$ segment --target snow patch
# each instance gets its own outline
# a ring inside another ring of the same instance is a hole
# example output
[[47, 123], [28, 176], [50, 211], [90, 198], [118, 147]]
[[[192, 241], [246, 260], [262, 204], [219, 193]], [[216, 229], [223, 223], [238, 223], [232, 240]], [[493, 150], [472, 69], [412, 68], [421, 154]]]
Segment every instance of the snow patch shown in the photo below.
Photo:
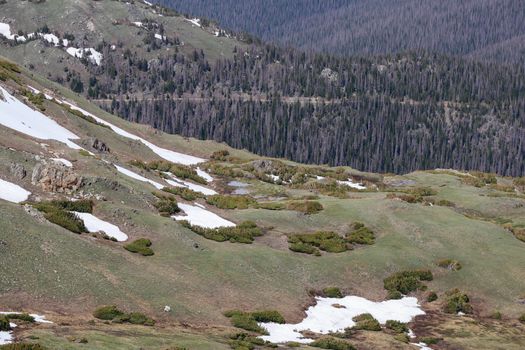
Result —
[[167, 179], [166, 181], [171, 185], [175, 187], [183, 187], [188, 188], [196, 192], [203, 193], [201, 194], [208, 195], [215, 195], [218, 193], [212, 189], [206, 187], [201, 185], [198, 185], [188, 181], [182, 180], [176, 177], [171, 173], [167, 172], [164, 173], [168, 175], [173, 179], [171, 180]]
[[23, 188], [13, 183], [0, 179], [0, 199], [2, 199], [14, 203], [19, 203], [27, 200], [31, 193]]
[[187, 220], [193, 225], [200, 226], [206, 228], [231, 227], [237, 226], [234, 223], [222, 218], [214, 213], [200, 207], [182, 203], [177, 204], [186, 214], [186, 216], [178, 215], [180, 216], [172, 216], [172, 218], [178, 221], [183, 220]]
[[97, 232], [102, 231], [110, 237], [115, 239], [120, 242], [128, 240], [128, 236], [119, 229], [119, 227], [110, 223], [100, 219], [89, 213], [73, 212], [76, 215], [81, 219], [89, 232]]
[[0, 22], [0, 35], [1, 35], [10, 40], [14, 40], [15, 39], [15, 35], [11, 33], [10, 26], [9, 24]]
[[187, 165], [191, 165], [201, 163], [205, 161], [204, 159], [180, 153], [159, 147], [144, 139], [126, 131], [118, 127], [113, 124], [106, 121], [68, 102], [63, 102], [67, 104], [73, 109], [81, 112], [85, 115], [93, 118], [99, 123], [105, 125], [109, 127], [116, 133], [123, 137], [139, 141], [143, 143], [147, 147], [155, 153], [162, 158], [172, 162]]
[[214, 181], [213, 177], [206, 172], [202, 170], [198, 167], [196, 169], [197, 174], [201, 177], [205, 179], [207, 182], [211, 182]]
[[66, 49], [66, 52], [70, 55], [77, 58], [84, 58], [84, 54], [93, 64], [100, 65], [103, 57], [102, 53], [99, 52], [93, 48], [78, 48], [70, 47]]
[[52, 158], [50, 159], [56, 162], [60, 163], [68, 167], [73, 167], [73, 163], [68, 160], [61, 158]]
[[82, 148], [69, 140], [72, 139], [79, 139], [79, 137], [61, 126], [53, 120], [38, 111], [33, 110], [10, 94], [0, 86], [0, 95], [3, 94], [4, 100], [0, 97], [0, 124], [35, 138], [47, 140], [51, 139], [64, 143], [71, 148], [76, 149]]
[[60, 42], [60, 40], [56, 35], [52, 34], [48, 34], [38, 33], [38, 36], [42, 37], [44, 40], [55, 45], [55, 46], [59, 46]]
[[[343, 298], [330, 298], [316, 297], [317, 304], [306, 309], [306, 318], [298, 324], [259, 323], [261, 326], [267, 329], [269, 335], [260, 337], [263, 339], [275, 343], [281, 343], [291, 341], [303, 343], [310, 343], [314, 339], [304, 338], [300, 331], [311, 331], [317, 333], [326, 334], [341, 331], [348, 327], [352, 327], [356, 324], [351, 318], [364, 313], [369, 313], [382, 324], [389, 320], [395, 320], [406, 323], [411, 321], [413, 317], [425, 314], [414, 297], [407, 297], [397, 300], [389, 300], [381, 302], [373, 302], [361, 297], [353, 296], [347, 296]], [[334, 307], [334, 304], [341, 305], [345, 307]]]
[[189, 22], [198, 27], [201, 27], [200, 19], [196, 18], [192, 18], [194, 19], [185, 19]]
[[159, 183], [144, 177], [132, 171], [117, 165], [114, 165], [118, 171], [122, 173], [127, 176], [140, 181], [149, 183], [158, 189], [161, 189], [167, 186], [165, 186]]
[[367, 187], [362, 184], [352, 181], [352, 179], [348, 179], [347, 181], [343, 181], [337, 180], [337, 184], [338, 183], [342, 185], [346, 185], [347, 186], [355, 189], [362, 190], [367, 189], [365, 188]]

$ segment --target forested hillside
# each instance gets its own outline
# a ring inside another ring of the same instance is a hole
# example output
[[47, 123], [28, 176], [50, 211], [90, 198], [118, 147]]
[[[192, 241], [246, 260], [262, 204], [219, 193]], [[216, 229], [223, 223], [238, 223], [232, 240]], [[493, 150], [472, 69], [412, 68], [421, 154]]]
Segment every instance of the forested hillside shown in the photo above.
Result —
[[[99, 80], [89, 91], [107, 109], [130, 120], [149, 124], [166, 131], [206, 139], [225, 141], [234, 147], [245, 148], [260, 154], [285, 157], [300, 161], [338, 165], [347, 164], [360, 169], [387, 172], [399, 172], [440, 167], [475, 169], [515, 175], [524, 174], [523, 166], [525, 126], [524, 100], [525, 92], [525, 75], [522, 68], [509, 68], [432, 55], [409, 54], [368, 59], [339, 58], [323, 55], [312, 55], [265, 45], [238, 54], [231, 60], [221, 60], [213, 65], [208, 64], [204, 55], [195, 53], [191, 60], [182, 55], [161, 58], [149, 69], [140, 69], [139, 60], [131, 56], [122, 62], [93, 70], [98, 74], [112, 72], [120, 79]], [[125, 96], [118, 91], [128, 91]]]
[[238, 31], [247, 31], [267, 40], [277, 41], [303, 49], [340, 54], [379, 54], [421, 49], [437, 52], [455, 54], [486, 60], [511, 63], [523, 61], [525, 50], [525, 2], [518, 0], [402, 0], [398, 1], [384, 0], [298, 0], [294, 1], [282, 0], [261, 1], [257, 0], [156, 0], [155, 2], [174, 7], [180, 11], [217, 20], [224, 25]]

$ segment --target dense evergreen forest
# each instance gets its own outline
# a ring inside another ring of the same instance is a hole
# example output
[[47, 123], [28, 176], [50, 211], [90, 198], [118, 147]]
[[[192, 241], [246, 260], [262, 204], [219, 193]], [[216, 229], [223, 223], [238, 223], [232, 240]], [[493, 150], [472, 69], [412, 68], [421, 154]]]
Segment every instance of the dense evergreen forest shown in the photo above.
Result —
[[[370, 58], [349, 58], [309, 53], [267, 45], [258, 45], [236, 54], [233, 59], [226, 59], [210, 64], [202, 52], [196, 51], [190, 56], [179, 53], [166, 55], [149, 62], [129, 50], [122, 56], [105, 48], [102, 66], [86, 65], [93, 75], [83, 89], [86, 94], [108, 110], [130, 120], [148, 124], [168, 132], [226, 142], [234, 147], [245, 148], [260, 154], [290, 158], [298, 161], [352, 166], [363, 170], [387, 172], [406, 172], [417, 169], [444, 167], [490, 171], [508, 175], [521, 175], [525, 173], [525, 72], [523, 67], [484, 63], [432, 54], [401, 54]], [[68, 78], [71, 84], [77, 79], [70, 71]]]
[[478, 59], [508, 63], [525, 63], [525, 1], [521, 0], [382, 0], [242, 0], [155, 0], [154, 2], [173, 7], [182, 12], [216, 20], [224, 26], [237, 31], [246, 31], [269, 41], [276, 41], [302, 49], [346, 55], [353, 54], [380, 54], [402, 52], [408, 50], [420, 50], [459, 55]]

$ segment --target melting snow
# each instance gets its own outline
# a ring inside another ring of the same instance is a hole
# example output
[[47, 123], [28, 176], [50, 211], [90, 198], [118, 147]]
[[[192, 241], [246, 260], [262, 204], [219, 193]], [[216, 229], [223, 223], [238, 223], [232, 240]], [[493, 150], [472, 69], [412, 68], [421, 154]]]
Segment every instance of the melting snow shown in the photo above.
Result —
[[185, 212], [187, 216], [171, 216], [176, 220], [185, 220], [189, 221], [193, 225], [200, 226], [206, 228], [231, 227], [236, 226], [234, 223], [224, 219], [217, 215], [209, 211], [198, 206], [193, 206], [188, 204], [180, 203], [177, 205]]
[[191, 19], [185, 19], [194, 25], [198, 27], [201, 27], [200, 20], [201, 19], [195, 18]]
[[165, 187], [167, 187], [159, 183], [144, 177], [134, 172], [120, 166], [116, 165], [114, 165], [118, 171], [132, 178], [140, 181], [149, 183], [158, 189], [161, 189]]
[[[425, 314], [419, 306], [416, 298], [412, 297], [407, 297], [397, 300], [391, 300], [380, 302], [373, 302], [361, 297], [353, 296], [347, 296], [341, 299], [335, 298], [326, 298], [316, 297], [317, 304], [306, 309], [306, 318], [298, 324], [261, 323], [260, 325], [268, 330], [269, 335], [260, 338], [276, 343], [292, 341], [303, 343], [309, 343], [313, 341], [312, 339], [304, 338], [300, 332], [308, 330], [318, 333], [324, 334], [341, 331], [348, 327], [352, 327], [356, 324], [351, 318], [364, 313], [369, 313], [382, 324], [389, 320], [396, 320], [402, 322], [410, 322], [414, 316]], [[341, 305], [345, 307], [333, 307], [334, 304]]]
[[89, 213], [73, 212], [75, 214], [81, 219], [89, 232], [95, 232], [102, 231], [110, 237], [114, 238], [121, 242], [127, 240], [128, 236], [120, 230], [117, 226], [105, 221], [100, 219]]
[[201, 177], [203, 178], [208, 182], [212, 182], [214, 180], [213, 177], [206, 172], [202, 170], [198, 167], [196, 169], [197, 174]]
[[47, 34], [39, 33], [37, 34], [41, 37], [46, 41], [55, 45], [55, 46], [59, 46], [60, 42], [60, 40], [56, 35], [52, 34]]
[[73, 167], [73, 164], [68, 160], [61, 158], [52, 158], [50, 159], [56, 162], [60, 163], [68, 167]]
[[171, 176], [173, 180], [166, 179], [167, 182], [171, 185], [175, 187], [183, 187], [188, 188], [196, 192], [203, 193], [201, 194], [208, 195], [215, 195], [218, 193], [217, 192], [211, 189], [204, 186], [199, 185], [192, 183], [191, 182], [179, 179], [172, 174], [168, 172], [164, 173], [170, 176]]
[[1, 35], [10, 40], [14, 40], [15, 39], [15, 35], [11, 33], [10, 26], [9, 24], [0, 22], [0, 35]]
[[0, 179], [0, 199], [15, 203], [19, 203], [24, 201], [28, 198], [31, 193], [19, 186], [10, 182]]
[[350, 179], [346, 181], [337, 181], [339, 184], [348, 186], [355, 189], [362, 190], [366, 189], [366, 186], [364, 186], [361, 184], [354, 182]]
[[68, 102], [63, 102], [69, 105], [73, 109], [79, 111], [86, 115], [94, 118], [98, 122], [104, 125], [108, 126], [116, 133], [122, 136], [130, 139], [137, 140], [141, 142], [149, 148], [155, 153], [162, 158], [174, 163], [178, 163], [186, 165], [191, 165], [199, 163], [204, 162], [204, 159], [176, 152], [166, 149], [159, 147], [140, 137], [130, 133], [88, 112]]
[[[14, 339], [12, 332], [13, 331], [0, 331], [0, 345], [3, 345], [12, 343]], [[30, 314], [35, 320], [35, 322], [42, 323], [46, 323], [50, 324], [54, 322], [52, 322], [45, 319], [45, 316], [34, 314]], [[22, 314], [19, 312], [0, 312], [0, 314]], [[14, 323], [10, 323], [10, 328], [15, 328], [17, 325]]]
[[85, 54], [91, 62], [97, 65], [100, 65], [103, 57], [103, 55], [99, 52], [92, 48], [78, 48], [70, 47], [66, 49], [66, 52], [70, 55], [77, 58], [83, 58]]
[[64, 143], [71, 148], [76, 149], [82, 149], [69, 139], [79, 139], [77, 136], [40, 112], [32, 109], [12, 96], [4, 89], [0, 86], [0, 95], [3, 94], [5, 101], [0, 98], [0, 124], [35, 138], [48, 140], [49, 139], [56, 140]]

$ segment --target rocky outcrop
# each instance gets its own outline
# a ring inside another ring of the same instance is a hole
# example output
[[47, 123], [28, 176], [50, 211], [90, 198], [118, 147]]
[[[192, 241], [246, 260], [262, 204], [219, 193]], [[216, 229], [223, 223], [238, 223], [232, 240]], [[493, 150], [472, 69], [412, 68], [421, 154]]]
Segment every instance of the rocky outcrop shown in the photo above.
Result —
[[97, 138], [93, 137], [80, 141], [82, 145], [87, 147], [94, 151], [98, 152], [99, 153], [110, 153], [110, 148], [102, 141]]
[[50, 192], [66, 193], [70, 194], [82, 187], [83, 178], [64, 165], [56, 163], [45, 164], [41, 163], [36, 166], [33, 170], [31, 180], [33, 185], [40, 186], [43, 191]]
[[25, 169], [21, 164], [12, 162], [10, 165], [10, 171], [12, 175], [15, 179], [20, 180], [24, 179], [26, 177], [27, 173]]

